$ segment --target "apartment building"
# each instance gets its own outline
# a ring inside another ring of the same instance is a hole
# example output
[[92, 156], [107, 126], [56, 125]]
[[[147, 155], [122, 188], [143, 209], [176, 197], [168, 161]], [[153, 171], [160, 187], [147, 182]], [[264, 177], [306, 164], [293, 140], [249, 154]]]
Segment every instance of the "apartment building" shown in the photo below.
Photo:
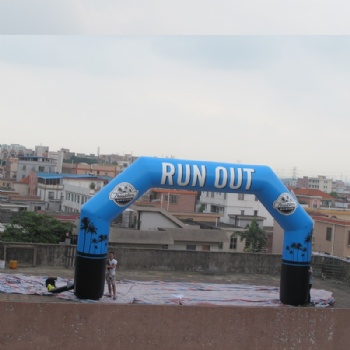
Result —
[[18, 144], [0, 144], [0, 159], [5, 160], [8, 158], [12, 157], [21, 156], [28, 154], [28, 150], [23, 146]]
[[41, 198], [37, 196], [25, 195], [19, 193], [12, 190], [7, 191], [2, 189], [0, 192], [0, 211], [5, 211], [16, 212], [24, 210], [31, 211], [45, 210], [45, 202]]
[[63, 178], [62, 211], [67, 212], [80, 212], [82, 205], [99, 191], [111, 180], [104, 177], [96, 177], [93, 175], [86, 175], [84, 176], [78, 175], [75, 177], [68, 176]]
[[56, 162], [56, 166], [54, 170], [57, 173], [62, 173], [63, 159], [64, 156], [63, 151], [59, 151], [53, 152], [55, 151], [49, 151], [48, 153], [48, 157], [55, 160]]
[[303, 178], [298, 178], [297, 180], [296, 187], [300, 188], [309, 189], [317, 189], [322, 191], [323, 192], [327, 193], [331, 193], [333, 189], [333, 179], [329, 179], [325, 176], [311, 177], [303, 176]]
[[36, 172], [49, 173], [55, 173], [57, 165], [57, 160], [53, 158], [44, 157], [40, 156], [24, 156], [22, 157], [18, 157], [17, 165], [17, 169], [16, 180], [19, 181], [23, 179], [29, 175], [32, 171]]
[[335, 200], [335, 198], [327, 193], [318, 189], [311, 189], [298, 188], [294, 189], [291, 189], [291, 191], [297, 199], [300, 204], [305, 205], [311, 208], [315, 208], [317, 209], [321, 207], [325, 207], [329, 208], [334, 206]]
[[106, 165], [95, 163], [96, 164], [79, 163], [75, 164], [69, 163], [62, 163], [62, 172], [66, 174], [84, 175], [107, 176], [114, 178], [121, 172], [122, 172], [123, 168], [121, 165]]
[[313, 243], [313, 251], [316, 252], [325, 253], [330, 255], [339, 257], [344, 258], [350, 257], [350, 220], [345, 220], [334, 217], [315, 217], [314, 220]]
[[2, 192], [6, 190], [9, 191], [13, 191], [19, 194], [24, 196], [29, 194], [28, 185], [28, 180], [24, 179], [20, 181], [16, 181], [15, 179], [4, 178], [0, 178], [0, 191]]
[[202, 191], [200, 197], [199, 202], [202, 207], [204, 213], [214, 213], [221, 214], [220, 222], [240, 227], [244, 227], [254, 219], [264, 227], [273, 227], [273, 218], [271, 215], [255, 195], [251, 194], [237, 193], [225, 193]]
[[[346, 258], [350, 256], [350, 214], [342, 211], [336, 211], [332, 212], [331, 216], [326, 213], [330, 211], [322, 210], [314, 210], [305, 208], [313, 218], [314, 224], [312, 239], [312, 251], [314, 252], [323, 253], [343, 258]], [[272, 254], [281, 254], [283, 249], [284, 231], [276, 221], [275, 223], [273, 233], [273, 239]]]
[[141, 197], [138, 203], [151, 206], [157, 208], [166, 210], [172, 213], [194, 213], [196, 208], [197, 191], [181, 190], [157, 189], [150, 189]]
[[122, 213], [123, 218], [119, 223], [111, 226], [110, 235], [110, 244], [117, 244], [123, 247], [130, 247], [151, 248], [175, 250], [218, 251], [226, 252], [233, 251], [243, 251], [244, 243], [236, 242], [236, 247], [230, 246], [229, 236], [226, 231], [219, 228], [215, 229], [201, 229], [197, 226], [188, 225], [177, 219], [174, 215], [163, 209], [136, 205], [132, 205]]
[[93, 175], [56, 174], [42, 173], [38, 173], [32, 172], [29, 177], [30, 192], [36, 191], [36, 195], [46, 202], [46, 209], [53, 211], [79, 212], [82, 205], [110, 181], [110, 178], [104, 177], [97, 177]]

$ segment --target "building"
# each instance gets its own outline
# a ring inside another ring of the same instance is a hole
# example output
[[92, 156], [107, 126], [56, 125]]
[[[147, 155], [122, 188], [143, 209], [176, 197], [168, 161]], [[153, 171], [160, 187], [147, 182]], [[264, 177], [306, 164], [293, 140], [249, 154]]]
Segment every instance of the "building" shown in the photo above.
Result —
[[313, 251], [316, 252], [330, 254], [328, 255], [344, 258], [350, 257], [350, 220], [345, 220], [339, 219], [335, 217], [318, 217], [314, 219], [313, 244]]
[[55, 160], [56, 162], [56, 166], [54, 170], [57, 173], [62, 173], [63, 160], [64, 154], [62, 150], [57, 152], [49, 151], [48, 153], [48, 157]]
[[21, 195], [13, 191], [0, 191], [0, 210], [4, 211], [17, 212], [23, 210], [30, 211], [34, 211], [45, 210], [46, 205], [44, 201], [40, 197], [36, 196], [26, 195]]
[[[151, 232], [165, 231], [163, 232], [172, 232], [171, 238], [173, 241], [169, 243], [167, 249], [196, 250], [205, 250], [227, 252], [244, 252], [245, 241], [241, 241], [238, 233], [244, 229], [235, 228], [229, 225], [215, 226], [208, 224], [203, 224], [207, 215], [205, 214], [200, 218], [198, 218], [199, 213], [195, 213], [193, 218], [201, 221], [188, 220], [192, 214], [187, 213], [185, 221], [179, 220], [177, 216], [184, 218], [184, 214], [170, 213], [163, 209], [140, 206], [134, 204], [122, 213], [120, 217], [111, 224], [111, 231], [116, 232], [121, 232], [120, 240], [126, 233], [130, 233], [130, 244], [132, 239], [137, 239], [144, 236], [137, 232], [149, 232], [151, 235], [147, 236], [151, 241], [160, 235]], [[158, 248], [161, 241], [158, 241]], [[122, 243], [118, 239], [116, 242]], [[139, 240], [137, 244], [142, 244]], [[187, 245], [193, 246], [191, 249]]]
[[13, 191], [19, 194], [24, 196], [29, 194], [29, 189], [28, 182], [26, 178], [20, 181], [16, 181], [15, 179], [1, 178], [0, 179], [0, 191]]
[[30, 193], [34, 192], [38, 196], [47, 204], [45, 209], [53, 211], [80, 212], [81, 206], [90, 198], [110, 181], [110, 178], [101, 176], [102, 177], [97, 177], [94, 175], [83, 175], [47, 173], [40, 173], [31, 172], [29, 179], [29, 189]]
[[[344, 258], [350, 256], [350, 211], [333, 209], [329, 210], [325, 209], [315, 209], [306, 207], [305, 209], [312, 218], [314, 223], [314, 228], [312, 236], [312, 251], [315, 252], [324, 253]], [[281, 254], [283, 249], [284, 231], [276, 221], [273, 230], [273, 237], [272, 254]]]
[[245, 228], [247, 224], [251, 223], [254, 218], [258, 223], [261, 222], [263, 227], [273, 227], [273, 219], [271, 215], [257, 198], [254, 194], [234, 193], [229, 193], [211, 192], [203, 191], [200, 196], [199, 203], [203, 210], [203, 213], [214, 213], [221, 214], [220, 222], [232, 225], [237, 227], [241, 227]]
[[308, 189], [317, 189], [326, 193], [331, 193], [333, 189], [333, 179], [329, 179], [325, 176], [311, 177], [304, 176], [303, 178], [299, 178], [298, 177], [296, 186], [299, 188]]
[[148, 207], [142, 207], [133, 205], [121, 214], [123, 217], [119, 225], [112, 225], [110, 231], [110, 237], [109, 242], [111, 245], [116, 244], [123, 247], [137, 247], [176, 250], [220, 251], [224, 251], [224, 243], [229, 247], [229, 239], [227, 233], [223, 230], [219, 229], [201, 229], [198, 227], [187, 225], [179, 220], [170, 213], [163, 209]]
[[323, 207], [329, 208], [334, 206], [335, 200], [335, 198], [327, 193], [318, 189], [308, 189], [298, 188], [296, 189], [291, 189], [291, 191], [297, 199], [300, 204], [307, 206], [311, 208], [315, 208], [317, 209]]
[[97, 177], [93, 175], [76, 175], [75, 177], [64, 175], [63, 180], [62, 207], [62, 211], [67, 212], [80, 212], [82, 205], [104, 187], [111, 179], [106, 177]]
[[36, 172], [49, 173], [55, 173], [57, 165], [57, 160], [52, 158], [37, 156], [24, 156], [18, 158], [17, 172], [16, 176], [16, 180], [19, 181], [23, 179], [29, 175], [32, 171]]
[[196, 208], [197, 191], [181, 190], [153, 189], [150, 189], [138, 201], [139, 205], [146, 205], [165, 210], [172, 213], [194, 213]]
[[118, 165], [104, 165], [96, 163], [95, 164], [81, 163], [74, 164], [70, 163], [62, 163], [62, 172], [68, 174], [83, 175], [108, 176], [114, 178], [122, 171], [122, 167]]

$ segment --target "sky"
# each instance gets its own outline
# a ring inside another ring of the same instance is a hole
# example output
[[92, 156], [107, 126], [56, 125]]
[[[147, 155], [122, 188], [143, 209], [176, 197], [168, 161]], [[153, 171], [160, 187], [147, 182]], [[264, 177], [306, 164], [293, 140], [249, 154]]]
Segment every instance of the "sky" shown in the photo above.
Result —
[[113, 1], [65, 0], [0, 0], [0, 144], [20, 144], [30, 148], [40, 145], [48, 146], [53, 152], [65, 147], [74, 152], [92, 154], [118, 154], [131, 153], [136, 156], [151, 156], [269, 166], [280, 176], [324, 175], [350, 181], [350, 164], [348, 160], [350, 120], [350, 24], [348, 20], [350, 8], [345, 1], [306, 1], [248, 0], [243, 2], [223, 0], [180, 0], [176, 1], [146, 0]]

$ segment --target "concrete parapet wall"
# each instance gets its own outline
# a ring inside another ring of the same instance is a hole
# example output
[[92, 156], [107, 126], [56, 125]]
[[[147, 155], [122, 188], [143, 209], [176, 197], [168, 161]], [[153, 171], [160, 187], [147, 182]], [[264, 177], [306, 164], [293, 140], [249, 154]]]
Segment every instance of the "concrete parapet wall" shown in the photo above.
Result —
[[262, 349], [308, 349], [337, 350], [350, 348], [350, 336], [348, 329], [349, 309], [333, 309], [276, 307], [229, 307], [142, 305], [122, 305], [71, 303], [41, 303], [1, 302], [0, 307], [0, 346], [1, 350], [34, 349], [144, 349], [177, 349], [231, 349], [247, 350]]
[[[119, 264], [118, 269], [135, 270], [176, 271], [218, 273], [245, 273], [278, 275], [281, 271], [281, 255], [275, 254], [245, 253], [212, 252], [200, 251], [187, 251], [110, 247], [110, 249], [114, 251]], [[6, 266], [12, 260], [18, 260], [18, 266], [59, 266], [74, 267], [74, 256], [76, 247], [71, 245], [39, 244], [11, 243], [0, 242], [0, 260], [6, 260]], [[343, 267], [343, 273], [340, 279], [345, 282], [350, 283], [350, 261], [347, 261], [328, 256], [320, 256], [314, 255], [311, 263], [320, 265], [335, 264]]]
[[65, 266], [66, 259], [69, 246], [65, 245], [36, 243], [37, 244], [26, 243], [4, 242], [0, 242], [0, 259], [5, 261], [7, 265], [10, 260], [17, 260], [19, 266]]
[[[111, 247], [110, 249], [114, 251], [119, 264], [119, 269], [126, 269], [176, 271], [188, 271], [218, 273], [225, 273], [229, 272], [244, 273], [279, 274], [281, 267], [281, 256], [270, 254], [246, 253], [207, 252], [197, 251], [187, 251], [169, 250], [126, 248]], [[66, 266], [67, 260], [67, 256], [75, 254], [75, 246], [47, 244], [38, 244], [8, 243], [0, 242], [0, 260], [5, 259], [7, 265], [10, 260], [17, 260], [19, 266]]]
[[281, 263], [281, 256], [269, 254], [237, 253], [209, 252], [183, 251], [156, 250], [136, 249], [114, 249], [117, 258], [120, 263], [119, 267], [129, 269], [163, 270], [186, 271], [217, 273], [225, 273], [229, 272], [244, 273], [249, 273], [276, 274], [280, 273]]

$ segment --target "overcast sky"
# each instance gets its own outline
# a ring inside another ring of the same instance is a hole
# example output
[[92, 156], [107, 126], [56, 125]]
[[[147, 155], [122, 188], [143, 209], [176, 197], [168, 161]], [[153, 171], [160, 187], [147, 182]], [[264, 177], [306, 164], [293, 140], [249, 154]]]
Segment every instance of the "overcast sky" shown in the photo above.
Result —
[[48, 1], [0, 0], [0, 121], [0, 144], [18, 143], [30, 148], [42, 144], [55, 151], [63, 147], [75, 152], [94, 153], [131, 153], [137, 156], [172, 156], [185, 159], [268, 165], [280, 176], [291, 176], [294, 167], [297, 175], [324, 175], [350, 180], [349, 144], [350, 114], [350, 48], [349, 11], [344, 1], [243, 1], [179, 0], [175, 2], [161, 0], [97, 1]]

